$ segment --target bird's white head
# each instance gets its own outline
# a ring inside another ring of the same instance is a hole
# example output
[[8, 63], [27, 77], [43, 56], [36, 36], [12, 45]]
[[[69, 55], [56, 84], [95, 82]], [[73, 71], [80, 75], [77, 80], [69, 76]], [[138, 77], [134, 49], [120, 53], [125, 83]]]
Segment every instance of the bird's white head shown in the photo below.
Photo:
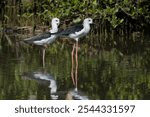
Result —
[[93, 19], [91, 18], [87, 18], [85, 19], [84, 20], [84, 24], [92, 24], [93, 23]]
[[51, 23], [52, 27], [51, 33], [52, 31], [53, 33], [58, 31], [58, 27], [60, 23], [60, 20], [57, 18], [53, 18]]
[[56, 24], [59, 25], [60, 24], [60, 20], [57, 18], [53, 18], [52, 20], [52, 24]]

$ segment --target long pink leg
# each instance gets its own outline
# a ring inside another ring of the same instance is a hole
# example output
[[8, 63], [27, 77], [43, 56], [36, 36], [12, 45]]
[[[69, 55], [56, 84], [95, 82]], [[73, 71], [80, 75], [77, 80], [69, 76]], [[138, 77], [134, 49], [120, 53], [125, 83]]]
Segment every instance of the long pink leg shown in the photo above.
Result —
[[72, 67], [71, 74], [73, 85], [75, 85], [74, 74], [74, 55], [75, 45], [74, 43], [73, 48], [71, 53], [72, 57]]
[[43, 67], [45, 67], [45, 55], [47, 46], [46, 43], [43, 47], [43, 55], [42, 60], [43, 58], [42, 62], [43, 60]]
[[76, 89], [77, 87], [78, 82], [77, 84], [78, 78], [78, 41], [76, 41], [76, 71], [75, 75], [77, 76], [75, 76], [76, 82]]

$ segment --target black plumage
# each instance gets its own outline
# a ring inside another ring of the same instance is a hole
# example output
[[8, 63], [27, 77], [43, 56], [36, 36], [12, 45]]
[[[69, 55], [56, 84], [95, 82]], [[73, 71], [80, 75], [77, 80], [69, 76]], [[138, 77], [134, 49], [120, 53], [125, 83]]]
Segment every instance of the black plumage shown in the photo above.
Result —
[[58, 36], [59, 35], [67, 36], [76, 32], [78, 32], [82, 30], [84, 28], [82, 24], [78, 24], [78, 25], [71, 26], [71, 27], [65, 30], [58, 32]]
[[44, 39], [50, 38], [52, 36], [50, 32], [46, 32], [44, 33], [30, 38], [25, 39], [24, 42], [28, 43], [33, 44], [33, 42], [38, 41], [40, 41]]

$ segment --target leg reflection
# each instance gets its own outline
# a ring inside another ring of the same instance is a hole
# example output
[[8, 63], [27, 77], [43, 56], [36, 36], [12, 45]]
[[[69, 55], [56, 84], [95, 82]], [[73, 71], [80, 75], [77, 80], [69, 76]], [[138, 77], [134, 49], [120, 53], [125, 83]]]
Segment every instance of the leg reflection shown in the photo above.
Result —
[[43, 47], [42, 58], [43, 67], [45, 67], [45, 50], [46, 52], [45, 47]]

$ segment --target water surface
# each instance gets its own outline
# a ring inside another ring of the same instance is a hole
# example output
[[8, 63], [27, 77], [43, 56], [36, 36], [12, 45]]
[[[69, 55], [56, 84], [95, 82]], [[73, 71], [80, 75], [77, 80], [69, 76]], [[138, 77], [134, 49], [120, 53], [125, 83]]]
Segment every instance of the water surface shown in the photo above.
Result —
[[[79, 43], [80, 46], [79, 51], [79, 65], [77, 69], [73, 69], [74, 77], [78, 77], [77, 83], [77, 87], [73, 84], [71, 72], [72, 72], [71, 58], [72, 42], [64, 41], [57, 41], [50, 45], [46, 52], [45, 68], [42, 65], [42, 57], [41, 48], [36, 46], [30, 46], [17, 41], [11, 41], [14, 43], [8, 43], [8, 40], [17, 40], [17, 38], [25, 38], [21, 36], [18, 37], [13, 35], [13, 36], [8, 35], [6, 36], [1, 36], [1, 40], [7, 40], [5, 44], [1, 42], [0, 51], [0, 99], [48, 99], [46, 100], [55, 99], [94, 99], [98, 100], [113, 99], [150, 99], [150, 58], [149, 48], [147, 45], [146, 49], [141, 52], [141, 48], [137, 46], [135, 52], [128, 54], [121, 53], [118, 49], [114, 48], [108, 49], [99, 49], [91, 48], [86, 41], [88, 37]], [[37, 72], [42, 75], [47, 75], [42, 79], [39, 77], [35, 78], [34, 76]], [[92, 34], [91, 33], [90, 38], [99, 38]]]

